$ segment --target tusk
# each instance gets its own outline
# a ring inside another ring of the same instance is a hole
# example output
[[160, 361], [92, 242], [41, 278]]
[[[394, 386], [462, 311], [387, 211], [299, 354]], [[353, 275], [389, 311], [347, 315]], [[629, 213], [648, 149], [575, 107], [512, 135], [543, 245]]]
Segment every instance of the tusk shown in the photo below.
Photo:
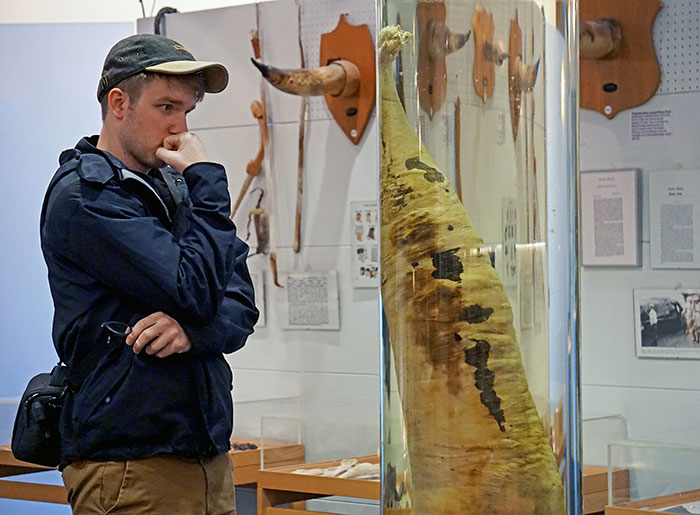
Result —
[[515, 84], [514, 85], [518, 90], [528, 92], [533, 90], [537, 78], [540, 62], [539, 58], [534, 66], [525, 64], [520, 58], [519, 55], [513, 58], [516, 68]]
[[288, 93], [304, 96], [315, 96], [326, 95], [347, 97], [355, 94], [359, 88], [360, 80], [359, 70], [356, 65], [348, 61], [341, 60], [335, 61], [326, 66], [310, 69], [280, 69], [266, 65], [251, 59], [266, 80], [274, 87]]
[[579, 48], [580, 59], [607, 59], [613, 57], [620, 47], [622, 39], [622, 32], [619, 24], [616, 20], [608, 18], [600, 18], [595, 20], [583, 21], [581, 23], [580, 50]]
[[471, 30], [464, 34], [454, 32], [441, 22], [431, 22], [428, 26], [426, 36], [429, 40], [428, 46], [431, 58], [435, 58], [441, 56], [445, 56], [455, 52], [465, 46], [471, 35]]

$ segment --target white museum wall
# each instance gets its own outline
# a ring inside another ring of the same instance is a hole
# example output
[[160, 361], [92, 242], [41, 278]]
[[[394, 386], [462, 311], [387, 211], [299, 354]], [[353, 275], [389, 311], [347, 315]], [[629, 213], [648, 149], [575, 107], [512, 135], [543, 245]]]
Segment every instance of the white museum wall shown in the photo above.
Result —
[[[700, 83], [698, 77], [696, 34], [700, 18], [685, 14], [685, 1], [666, 0], [654, 26], [654, 40], [662, 71], [661, 85], [656, 95], [647, 104], [619, 113], [612, 121], [594, 111], [580, 110], [580, 170], [639, 168], [641, 173], [642, 266], [637, 268], [583, 267], [581, 275], [582, 387], [584, 417], [605, 414], [619, 413], [626, 416], [629, 438], [694, 445], [700, 418], [695, 408], [700, 402], [700, 376], [697, 372], [700, 362], [695, 360], [637, 358], [635, 354], [635, 338], [633, 290], [637, 288], [700, 288], [700, 270], [660, 270], [650, 268], [649, 193], [649, 173], [653, 171], [682, 169], [700, 170], [700, 157], [697, 140], [698, 114], [700, 110]], [[644, 137], [637, 141], [631, 139], [631, 113], [667, 110], [671, 111], [670, 136]]]
[[[0, 24], [0, 67], [3, 76], [0, 85], [0, 107], [3, 122], [0, 131], [0, 142], [3, 164], [0, 170], [3, 186], [0, 196], [0, 215], [4, 221], [0, 233], [4, 246], [0, 261], [0, 320], [3, 330], [0, 340], [0, 444], [8, 444], [17, 401], [31, 375], [50, 369], [57, 360], [51, 342], [51, 319], [53, 311], [39, 239], [39, 219], [41, 204], [46, 187], [57, 166], [58, 155], [63, 149], [71, 147], [85, 134], [98, 132], [100, 125], [99, 106], [95, 97], [97, 82], [105, 54], [115, 41], [133, 32], [132, 23], [97, 23], [89, 24], [62, 23], [58, 24]], [[69, 507], [21, 501], [0, 500], [0, 513], [5, 515], [70, 514]], [[38, 474], [37, 482], [60, 483], [58, 472]]]

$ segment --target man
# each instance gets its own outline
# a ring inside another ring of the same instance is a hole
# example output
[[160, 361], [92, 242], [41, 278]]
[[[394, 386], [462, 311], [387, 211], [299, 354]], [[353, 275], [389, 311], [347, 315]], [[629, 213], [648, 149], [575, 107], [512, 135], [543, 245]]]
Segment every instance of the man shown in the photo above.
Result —
[[[136, 35], [118, 42], [107, 55], [98, 89], [103, 119], [101, 135], [82, 139], [75, 148], [62, 152], [59, 168], [49, 186], [42, 211], [41, 237], [55, 309], [52, 337], [59, 356], [70, 367], [72, 384], [61, 415], [61, 468], [73, 513], [155, 514], [235, 514], [231, 463], [227, 454], [232, 426], [231, 371], [222, 354], [242, 348], [258, 317], [246, 263], [247, 249], [229, 218], [230, 204], [224, 167], [209, 161], [201, 141], [187, 130], [186, 117], [205, 93], [224, 90], [229, 76], [222, 64], [197, 61], [181, 44], [158, 35]], [[131, 327], [121, 338], [108, 338], [105, 322], [120, 322]]]
[[651, 346], [658, 346], [658, 316], [656, 311], [653, 306], [651, 306], [648, 313], [650, 328], [650, 332], [652, 340]]

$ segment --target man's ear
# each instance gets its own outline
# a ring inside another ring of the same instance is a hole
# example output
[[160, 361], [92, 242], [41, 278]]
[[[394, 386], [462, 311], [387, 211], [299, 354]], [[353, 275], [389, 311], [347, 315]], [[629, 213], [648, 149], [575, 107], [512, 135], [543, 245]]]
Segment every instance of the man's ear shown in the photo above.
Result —
[[128, 107], [129, 99], [128, 95], [122, 90], [118, 88], [113, 88], [108, 94], [108, 100], [109, 110], [115, 118], [120, 119], [124, 118], [124, 113]]

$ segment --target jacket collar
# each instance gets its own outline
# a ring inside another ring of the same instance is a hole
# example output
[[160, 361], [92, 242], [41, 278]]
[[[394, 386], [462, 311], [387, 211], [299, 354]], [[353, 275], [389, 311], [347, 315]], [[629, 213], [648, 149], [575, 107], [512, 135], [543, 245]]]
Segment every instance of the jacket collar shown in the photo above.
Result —
[[122, 170], [127, 169], [125, 165], [118, 159], [108, 152], [101, 150], [96, 147], [98, 135], [82, 138], [77, 144], [74, 149], [70, 149], [63, 152], [59, 159], [61, 166], [70, 160], [77, 159], [75, 170], [82, 179], [92, 182], [104, 184], [112, 178], [116, 176], [119, 180], [123, 180]]
[[[98, 136], [94, 136], [85, 137], [80, 140], [74, 149], [69, 149], [62, 152], [59, 158], [60, 164], [75, 170], [81, 179], [103, 185], [113, 178], [120, 182], [139, 183], [141, 188], [148, 190], [156, 200], [163, 213], [166, 220], [171, 224], [172, 220], [167, 207], [158, 193], [149, 182], [142, 176], [146, 175], [131, 171], [118, 159], [108, 152], [101, 150], [96, 147]], [[74, 164], [70, 161], [78, 161]]]

